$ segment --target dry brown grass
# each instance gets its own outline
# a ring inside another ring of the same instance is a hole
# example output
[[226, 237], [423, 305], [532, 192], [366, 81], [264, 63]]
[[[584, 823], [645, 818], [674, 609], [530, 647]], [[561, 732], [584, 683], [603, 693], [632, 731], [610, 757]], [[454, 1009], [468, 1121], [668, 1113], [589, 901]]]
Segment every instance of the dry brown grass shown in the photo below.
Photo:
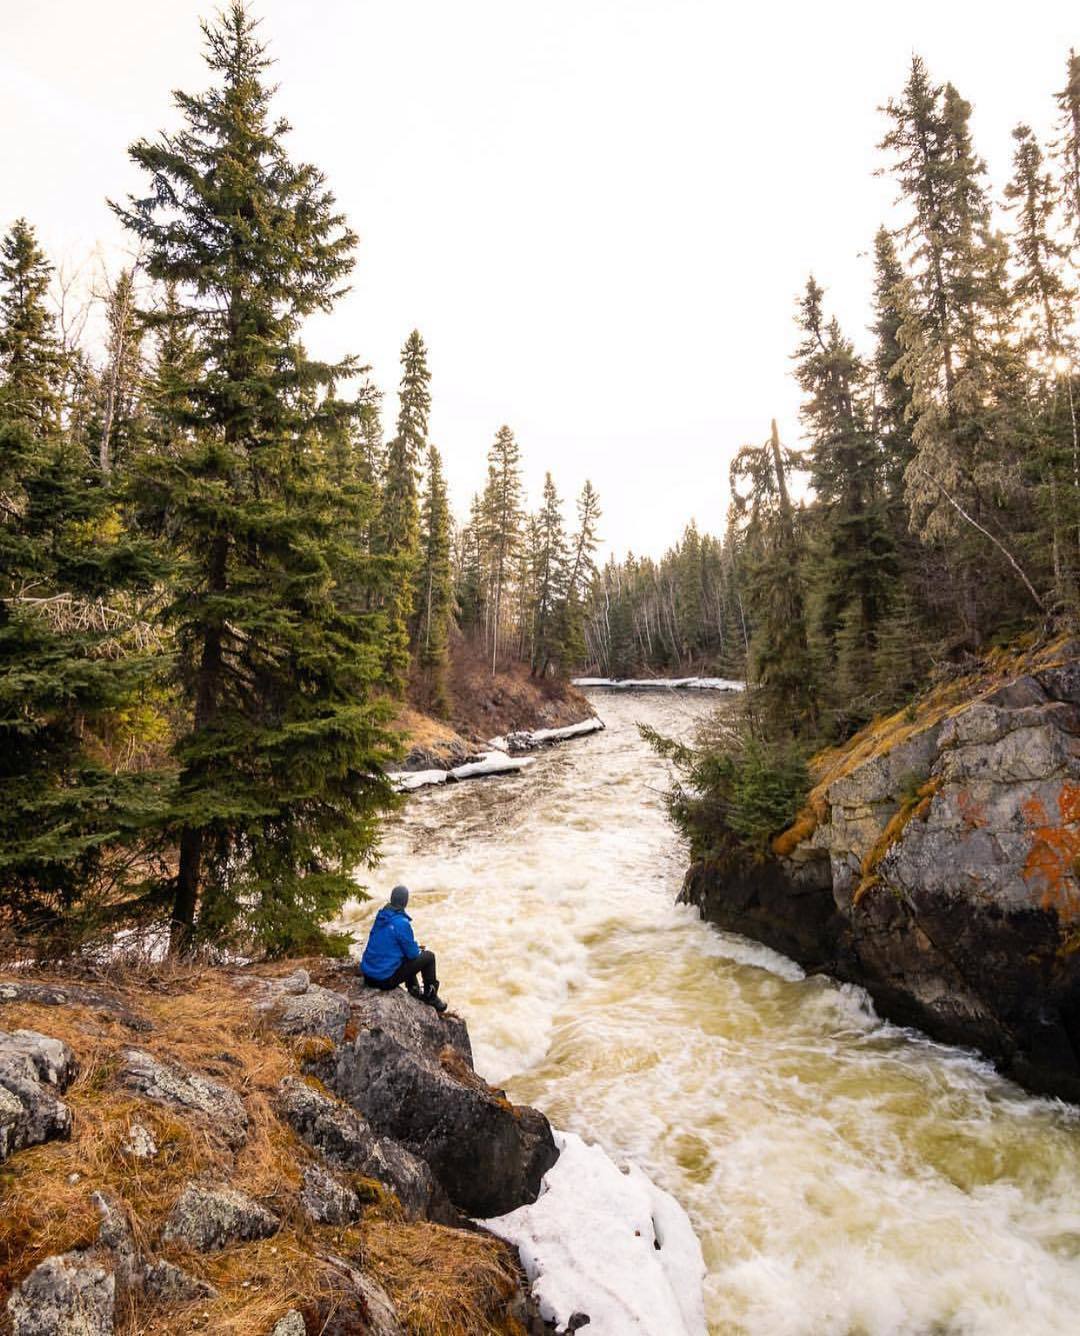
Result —
[[[34, 1029], [68, 1042], [80, 1060], [80, 1073], [64, 1097], [74, 1112], [73, 1138], [21, 1151], [0, 1168], [0, 1286], [15, 1284], [47, 1255], [94, 1244], [100, 1221], [90, 1198], [95, 1189], [111, 1193], [124, 1202], [140, 1249], [165, 1257], [218, 1288], [218, 1299], [153, 1311], [144, 1302], [120, 1315], [118, 1329], [126, 1336], [147, 1332], [179, 1336], [194, 1329], [234, 1336], [262, 1336], [289, 1307], [300, 1307], [315, 1320], [325, 1321], [343, 1287], [335, 1256], [367, 1270], [399, 1300], [408, 1331], [443, 1336], [513, 1331], [500, 1316], [516, 1272], [510, 1251], [485, 1236], [404, 1221], [399, 1202], [376, 1182], [354, 1178], [365, 1212], [361, 1225], [343, 1231], [310, 1225], [297, 1208], [302, 1166], [312, 1155], [273, 1113], [273, 1093], [284, 1074], [297, 1073], [309, 1040], [283, 1039], [254, 1014], [250, 997], [216, 969], [165, 966], [111, 976], [118, 997], [154, 1024], [151, 1032], [134, 1032], [106, 1013], [83, 1006], [51, 1006], [20, 1002], [0, 1004], [0, 1027]], [[231, 1182], [278, 1213], [284, 1225], [275, 1237], [205, 1256], [158, 1244], [162, 1224], [185, 1183], [198, 1176]], [[211, 1126], [118, 1088], [115, 1078], [123, 1048], [138, 1047], [231, 1087], [243, 1098], [250, 1122], [247, 1143], [233, 1152]], [[120, 1149], [132, 1120], [147, 1126], [160, 1148], [153, 1160], [131, 1160]], [[70, 985], [74, 980], [40, 972], [33, 979]]]
[[363, 1257], [391, 1296], [407, 1329], [416, 1336], [508, 1336], [515, 1328], [505, 1310], [518, 1285], [519, 1271], [509, 1247], [489, 1234], [464, 1232], [426, 1223], [406, 1225], [374, 1220], [363, 1229]]

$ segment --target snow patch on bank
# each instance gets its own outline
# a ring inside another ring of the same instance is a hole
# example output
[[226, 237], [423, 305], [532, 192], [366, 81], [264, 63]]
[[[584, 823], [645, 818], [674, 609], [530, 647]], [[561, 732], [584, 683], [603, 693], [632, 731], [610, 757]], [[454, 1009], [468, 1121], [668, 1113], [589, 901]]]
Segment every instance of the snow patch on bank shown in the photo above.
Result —
[[587, 1144], [577, 1135], [554, 1131], [560, 1158], [544, 1177], [538, 1201], [504, 1216], [483, 1221], [484, 1227], [516, 1247], [544, 1319], [564, 1329], [575, 1314], [588, 1314], [591, 1336], [706, 1336], [703, 1284], [706, 1271], [700, 1244], [681, 1205], [632, 1164], [621, 1171], [600, 1146]]
[[499, 751], [512, 753], [529, 751], [603, 730], [606, 726], [598, 717], [593, 716], [583, 721], [563, 727], [533, 730], [521, 730], [489, 740], [488, 747]]
[[615, 690], [713, 690], [727, 692], [739, 692], [745, 690], [745, 681], [710, 677], [688, 677], [676, 679], [655, 678], [649, 679], [576, 678], [572, 680], [572, 685], [581, 689], [596, 688]]
[[398, 792], [406, 792], [433, 785], [462, 781], [467, 779], [518, 771], [533, 763], [533, 758], [527, 757], [512, 758], [498, 748], [485, 753], [477, 760], [465, 763], [447, 770], [435, 769], [411, 772], [388, 772], [387, 777]]

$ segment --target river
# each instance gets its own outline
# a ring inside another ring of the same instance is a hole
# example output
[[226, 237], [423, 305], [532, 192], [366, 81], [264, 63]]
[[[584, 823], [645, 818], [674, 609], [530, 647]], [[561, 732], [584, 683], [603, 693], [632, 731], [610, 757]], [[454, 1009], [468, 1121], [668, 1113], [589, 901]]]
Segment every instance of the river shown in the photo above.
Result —
[[409, 884], [417, 936], [438, 952], [443, 996], [468, 1019], [480, 1072], [515, 1098], [543, 1108], [552, 1122], [637, 1162], [686, 1207], [701, 1240], [709, 1270], [706, 1293], [710, 1332], [753, 1336], [1030, 1335], [1080, 1332], [1080, 1114], [1058, 1102], [1028, 1096], [975, 1056], [881, 1022], [860, 990], [810, 978], [784, 957], [698, 921], [696, 911], [674, 905], [687, 855], [663, 808], [668, 769], [637, 736], [638, 719], [681, 737], [717, 702], [711, 697], [597, 694], [594, 703], [608, 730], [542, 754], [522, 775], [421, 791], [387, 832], [374, 902], [351, 909], [347, 920], [358, 931], [395, 881]]

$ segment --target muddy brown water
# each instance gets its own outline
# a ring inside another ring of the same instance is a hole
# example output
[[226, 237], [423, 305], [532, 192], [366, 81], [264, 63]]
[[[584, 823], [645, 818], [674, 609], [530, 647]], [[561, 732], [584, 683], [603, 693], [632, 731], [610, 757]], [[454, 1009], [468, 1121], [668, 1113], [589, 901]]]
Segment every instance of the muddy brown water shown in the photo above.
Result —
[[[378, 898], [399, 880], [409, 885], [418, 938], [438, 951], [444, 996], [468, 1019], [480, 1072], [519, 1100], [538, 1105], [555, 1124], [602, 1143], [614, 1157], [632, 1158], [684, 1204], [701, 1239], [709, 1271], [706, 1288], [710, 1332], [773, 1336], [1034, 1336], [1080, 1332], [1080, 1111], [1021, 1091], [976, 1057], [882, 1022], [860, 990], [804, 975], [792, 962], [744, 939], [720, 932], [675, 903], [687, 854], [663, 807], [668, 770], [637, 735], [638, 720], [685, 737], [715, 697], [596, 694], [593, 701], [608, 730], [545, 753], [522, 775], [421, 791], [387, 832], [383, 865], [370, 880]], [[360, 934], [378, 899], [349, 909], [346, 919]]]

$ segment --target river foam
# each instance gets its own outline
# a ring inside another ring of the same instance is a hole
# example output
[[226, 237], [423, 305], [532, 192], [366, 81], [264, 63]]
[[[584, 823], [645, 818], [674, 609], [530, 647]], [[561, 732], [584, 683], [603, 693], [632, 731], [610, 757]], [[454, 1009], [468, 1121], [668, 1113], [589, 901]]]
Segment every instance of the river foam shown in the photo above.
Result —
[[[537, 1104], [556, 1123], [641, 1166], [686, 1207], [705, 1251], [709, 1332], [774, 1336], [1004, 1336], [1073, 1333], [1080, 1313], [1080, 1117], [1058, 1102], [1034, 1098], [998, 1077], [982, 1059], [881, 1022], [862, 990], [812, 977], [764, 947], [714, 930], [674, 903], [687, 857], [663, 810], [666, 770], [637, 737], [636, 719], [682, 735], [716, 699], [628, 695], [596, 698], [608, 730], [542, 755], [522, 776], [423, 792], [389, 831], [379, 884], [408, 883], [418, 937], [438, 951], [444, 996], [469, 1019], [479, 1070], [518, 1099]], [[357, 907], [348, 920], [361, 932], [376, 903]]]

